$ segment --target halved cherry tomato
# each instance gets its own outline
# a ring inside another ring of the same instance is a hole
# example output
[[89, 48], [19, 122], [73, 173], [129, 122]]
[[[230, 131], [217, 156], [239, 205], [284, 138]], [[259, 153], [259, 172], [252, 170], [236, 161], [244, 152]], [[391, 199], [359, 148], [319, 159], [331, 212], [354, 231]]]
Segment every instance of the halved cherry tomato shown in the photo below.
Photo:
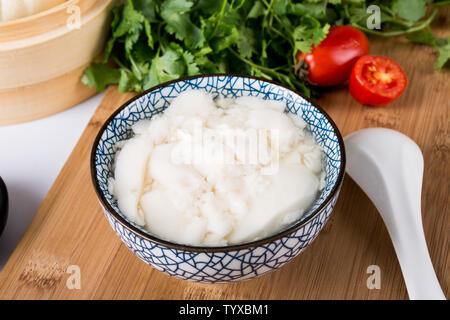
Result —
[[358, 59], [353, 68], [350, 78], [349, 87], [351, 95], [360, 103], [376, 106], [380, 106], [385, 105], [399, 97], [406, 88], [408, 81], [406, 76], [403, 70], [395, 61], [390, 58], [381, 56], [367, 55]]
[[351, 26], [335, 26], [330, 29], [326, 38], [316, 47], [312, 48], [311, 53], [305, 54], [297, 51], [296, 58], [297, 63], [294, 68], [298, 76], [317, 86], [333, 86], [348, 80], [353, 66], [358, 58], [369, 53], [370, 46], [367, 38], [363, 32]]

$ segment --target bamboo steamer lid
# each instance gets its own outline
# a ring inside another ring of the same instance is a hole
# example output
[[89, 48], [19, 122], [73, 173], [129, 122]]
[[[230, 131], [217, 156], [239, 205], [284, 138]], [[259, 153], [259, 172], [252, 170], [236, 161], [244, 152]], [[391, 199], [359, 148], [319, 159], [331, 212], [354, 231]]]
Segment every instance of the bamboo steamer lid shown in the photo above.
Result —
[[0, 23], [0, 125], [5, 125], [38, 119], [64, 110], [92, 96], [95, 92], [80, 82], [82, 72], [94, 58], [100, 55], [109, 29], [110, 15], [110, 9], [113, 4], [113, 0], [70, 0], [58, 6], [32, 16], [8, 22]]

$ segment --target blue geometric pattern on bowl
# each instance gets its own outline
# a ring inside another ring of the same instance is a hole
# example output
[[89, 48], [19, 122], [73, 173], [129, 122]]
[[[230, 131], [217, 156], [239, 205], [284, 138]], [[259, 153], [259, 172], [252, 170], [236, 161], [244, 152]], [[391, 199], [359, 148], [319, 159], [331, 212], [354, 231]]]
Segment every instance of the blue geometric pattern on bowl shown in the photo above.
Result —
[[[112, 227], [124, 243], [140, 258], [155, 268], [172, 276], [193, 281], [210, 282], [224, 282], [244, 280], [258, 276], [278, 268], [292, 259], [311, 243], [325, 224], [333, 208], [339, 194], [343, 173], [343, 152], [340, 138], [327, 117], [308, 101], [293, 91], [279, 85], [259, 79], [228, 75], [210, 75], [185, 79], [165, 84], [150, 91], [131, 102], [113, 117], [98, 140], [97, 147], [93, 151], [95, 158], [92, 164], [97, 189], [102, 207]], [[293, 225], [300, 228], [288, 227], [293, 232], [286, 232], [280, 237], [273, 236], [270, 241], [261, 240], [247, 245], [209, 249], [175, 245], [159, 239], [134, 223], [128, 221], [120, 211], [113, 197], [108, 190], [108, 179], [113, 176], [112, 171], [116, 142], [130, 138], [132, 134], [131, 126], [142, 119], [148, 119], [164, 110], [179, 93], [191, 89], [203, 90], [214, 95], [228, 98], [246, 96], [256, 96], [266, 99], [283, 101], [286, 105], [286, 111], [302, 117], [318, 143], [324, 149], [325, 157], [326, 186], [310, 209]], [[114, 211], [119, 216], [115, 216], [110, 211]]]

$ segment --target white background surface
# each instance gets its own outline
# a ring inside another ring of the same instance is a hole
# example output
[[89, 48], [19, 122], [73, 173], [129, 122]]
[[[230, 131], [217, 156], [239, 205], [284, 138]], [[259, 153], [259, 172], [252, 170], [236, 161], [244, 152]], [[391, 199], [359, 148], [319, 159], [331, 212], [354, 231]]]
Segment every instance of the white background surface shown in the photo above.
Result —
[[9, 197], [9, 213], [6, 227], [0, 238], [0, 270], [2, 269], [27, 227], [35, 213], [76, 144], [84, 129], [104, 94], [99, 94], [68, 110], [50, 117], [22, 124], [0, 127], [0, 175], [7, 186]]

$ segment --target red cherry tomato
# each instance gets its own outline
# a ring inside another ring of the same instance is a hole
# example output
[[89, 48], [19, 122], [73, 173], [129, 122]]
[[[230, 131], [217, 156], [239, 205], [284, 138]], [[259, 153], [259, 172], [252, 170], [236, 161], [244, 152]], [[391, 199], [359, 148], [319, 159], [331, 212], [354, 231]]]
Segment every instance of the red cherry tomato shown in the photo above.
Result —
[[399, 97], [406, 88], [408, 81], [404, 72], [400, 66], [393, 60], [389, 58], [380, 56], [367, 55], [358, 59], [353, 68], [350, 78], [349, 87], [351, 95], [360, 103], [376, 106], [380, 106], [385, 105]]
[[296, 55], [297, 65], [295, 66], [296, 74], [313, 84], [319, 86], [332, 86], [346, 81], [349, 77], [353, 66], [358, 58], [369, 53], [370, 46], [367, 38], [363, 32], [351, 26], [335, 26], [330, 29], [327, 36], [317, 47], [313, 47], [310, 53], [304, 54], [298, 51]]

